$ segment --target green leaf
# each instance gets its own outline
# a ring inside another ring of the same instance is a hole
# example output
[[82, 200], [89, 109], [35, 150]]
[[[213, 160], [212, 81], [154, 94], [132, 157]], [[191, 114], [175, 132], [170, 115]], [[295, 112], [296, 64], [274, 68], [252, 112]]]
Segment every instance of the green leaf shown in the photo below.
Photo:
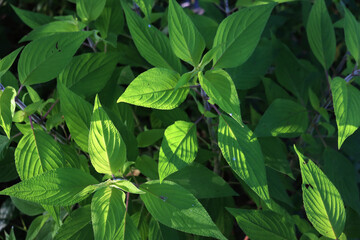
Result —
[[213, 47], [222, 44], [221, 50], [214, 59], [213, 64], [214, 67], [223, 68], [229, 68], [236, 67], [242, 64], [251, 56], [257, 45], [270, 15], [275, 4], [270, 3], [270, 4], [247, 8], [243, 8], [223, 20], [219, 26], [215, 37]]
[[40, 26], [48, 23], [52, 21], [52, 17], [46, 15], [31, 11], [24, 10], [11, 5], [12, 8], [21, 20], [28, 26], [33, 29]]
[[264, 160], [259, 143], [250, 129], [246, 126], [241, 126], [234, 120], [228, 116], [220, 115], [220, 120], [218, 130], [218, 144], [224, 157], [234, 172], [262, 199], [268, 204], [270, 203]]
[[350, 84], [340, 77], [335, 77], [331, 82], [331, 90], [333, 98], [334, 109], [338, 131], [338, 148], [340, 149], [346, 138], [353, 134], [357, 130], [360, 125], [360, 116], [356, 113], [360, 112], [360, 94], [359, 90]]
[[42, 174], [16, 184], [4, 190], [0, 191], [0, 195], [7, 195], [37, 203], [58, 206], [58, 205], [65, 206], [71, 205], [79, 202], [88, 197], [97, 187], [95, 184], [99, 183], [95, 178], [79, 169], [71, 168], [59, 168], [54, 170], [46, 172]]
[[88, 53], [77, 56], [76, 55], [60, 74], [58, 78], [59, 82], [63, 83], [66, 87], [70, 89], [74, 92], [80, 95], [86, 96], [90, 96], [99, 92], [104, 88], [106, 84], [109, 80], [116, 66], [118, 54], [114, 53]]
[[43, 207], [39, 204], [28, 201], [22, 199], [14, 198], [16, 197], [11, 197], [11, 200], [12, 202], [20, 212], [29, 216], [35, 216], [40, 214], [44, 212], [45, 211]]
[[299, 158], [299, 161], [303, 183], [302, 184], [303, 198], [305, 210], [308, 218], [318, 232], [323, 235], [332, 239], [336, 239], [340, 236], [344, 229], [346, 217], [343, 201], [339, 192], [333, 184], [321, 170], [317, 167], [315, 163], [300, 153], [294, 146], [296, 152]]
[[306, 30], [310, 47], [316, 58], [321, 63], [325, 70], [328, 70], [332, 64], [335, 58], [336, 46], [336, 41], [334, 29], [324, 0], [316, 0], [310, 12], [307, 23]]
[[239, 226], [245, 233], [248, 237], [252, 239], [263, 240], [273, 239], [284, 240], [296, 240], [294, 225], [287, 220], [286, 217], [280, 215], [274, 212], [265, 210], [250, 210], [231, 208], [226, 208], [236, 219]]
[[64, 115], [65, 120], [68, 127], [71, 135], [74, 140], [84, 152], [88, 152], [88, 141], [92, 111], [93, 108], [91, 104], [65, 87], [61, 82], [58, 82], [57, 87], [60, 98], [61, 111]]
[[293, 101], [284, 99], [276, 99], [268, 108], [261, 118], [254, 132], [257, 137], [276, 136], [286, 138], [293, 138], [299, 136], [307, 130], [308, 124], [308, 116], [307, 111], [304, 107], [297, 103]]
[[198, 144], [196, 134], [196, 125], [192, 123], [183, 121], [176, 121], [173, 125], [169, 126], [165, 131], [163, 140], [161, 146], [159, 156], [159, 162], [158, 169], [160, 181], [161, 182], [168, 176], [177, 171], [185, 167], [189, 164], [195, 160], [198, 149]]
[[360, 207], [359, 190], [357, 184], [357, 174], [354, 165], [343, 155], [341, 153], [330, 148], [326, 148], [323, 154], [324, 164], [324, 172], [329, 179], [333, 183], [340, 193], [346, 205], [354, 209], [360, 216]]
[[200, 164], [195, 162], [190, 165], [171, 175], [167, 179], [178, 184], [193, 194], [197, 199], [212, 198], [216, 198], [232, 196], [237, 196], [237, 193], [226, 183], [224, 179], [219, 176], [212, 171]]
[[14, 88], [10, 87], [6, 87], [3, 92], [2, 90], [0, 93], [0, 125], [4, 130], [8, 138], [10, 139], [10, 134], [12, 123], [12, 118], [13, 120], [16, 105], [15, 102], [16, 92]]
[[151, 18], [151, 14], [154, 3], [154, 0], [135, 0], [135, 2], [139, 7], [144, 14], [147, 19], [147, 20], [150, 24]]
[[163, 68], [167, 68], [181, 73], [181, 65], [179, 60], [173, 52], [171, 48], [169, 40], [164, 34], [154, 27], [147, 23], [144, 19], [140, 18], [137, 14], [130, 9], [125, 1], [121, 1], [126, 17], [128, 27], [134, 42], [142, 57], [143, 57], [151, 64], [156, 67]]
[[225, 111], [231, 116], [240, 124], [242, 124], [240, 109], [240, 103], [235, 86], [229, 74], [220, 68], [215, 70], [207, 71], [204, 76], [200, 71], [199, 76], [199, 80], [202, 87], [211, 100], [217, 104], [221, 109]]
[[124, 20], [123, 11], [121, 6], [117, 0], [107, 0], [103, 11], [95, 23], [95, 27], [100, 31], [102, 38], [106, 39], [110, 34], [118, 34], [122, 32], [123, 30], [124, 25], [125, 21]]
[[153, 180], [158, 179], [158, 165], [156, 161], [151, 157], [147, 155], [142, 155], [136, 160], [135, 167], [140, 170], [141, 173], [147, 177]]
[[106, 0], [77, 0], [76, 3], [76, 11], [80, 18], [85, 22], [90, 22], [97, 19], [99, 17], [103, 10], [105, 6], [106, 2]]
[[137, 137], [138, 147], [145, 148], [143, 147], [148, 147], [154, 144], [162, 138], [164, 134], [164, 129], [150, 129], [152, 130], [145, 131], [140, 133]]
[[350, 11], [345, 7], [344, 6], [345, 16], [345, 22], [344, 26], [345, 38], [345, 42], [348, 49], [351, 54], [354, 58], [358, 65], [360, 62], [360, 25], [359, 23]]
[[150, 181], [141, 185], [141, 189], [147, 193], [140, 196], [150, 214], [159, 222], [169, 227], [185, 232], [203, 236], [213, 237], [219, 239], [226, 239], [217, 228], [204, 208], [196, 198], [189, 192], [175, 183], [168, 181], [163, 181], [160, 185], [160, 181]]
[[32, 131], [24, 135], [21, 139], [15, 151], [15, 162], [17, 170], [19, 175], [22, 180], [26, 180], [43, 173], [54, 169], [64, 167], [65, 163], [63, 157], [62, 151], [60, 147], [51, 136], [42, 130], [32, 130]]
[[31, 41], [32, 40], [38, 39], [44, 37], [50, 36], [56, 33], [65, 32], [77, 32], [81, 30], [84, 26], [83, 23], [81, 26], [78, 22], [74, 21], [54, 21], [41, 26], [37, 27], [29, 33], [22, 38], [19, 42]]
[[39, 234], [39, 233], [44, 226], [47, 220], [49, 219], [50, 215], [43, 215], [36, 217], [31, 223], [31, 225], [30, 225], [26, 235], [26, 240], [33, 240], [37, 238]]
[[2, 59], [1, 58], [0, 65], [0, 78], [7, 72], [12, 65], [19, 53], [23, 48], [24, 47], [20, 47], [12, 52], [8, 55]]
[[219, 25], [217, 21], [216, 22], [213, 18], [206, 16], [197, 14], [193, 13], [195, 14], [188, 15], [199, 31], [202, 37], [203, 37], [206, 44], [206, 48], [210, 49], [212, 48], [214, 39]]
[[63, 33], [59, 33], [46, 37], [35, 40], [28, 44], [21, 53], [18, 64], [19, 80], [24, 85], [28, 85], [46, 82], [56, 77], [70, 61], [82, 43], [92, 32], [81, 31], [83, 32]]
[[105, 111], [102, 107], [97, 95], [96, 95], [93, 114], [91, 120], [89, 136], [89, 153], [92, 164], [97, 172], [105, 174], [114, 174], [121, 169], [124, 164], [126, 160], [126, 147], [124, 142], [119, 132]]
[[125, 214], [125, 194], [120, 190], [113, 188], [109, 188], [105, 187], [107, 188], [102, 188], [96, 191], [92, 199], [91, 206], [91, 216], [94, 232], [95, 240], [108, 239], [120, 239], [115, 237], [117, 232], [122, 224]]
[[140, 190], [131, 182], [125, 179], [118, 179], [116, 180], [110, 180], [109, 184], [107, 184], [111, 187], [117, 188], [130, 193], [137, 194], [142, 194], [146, 193]]
[[[8, 182], [16, 179], [19, 177], [17, 172], [16, 169], [14, 157], [15, 148], [11, 147], [3, 151], [5, 152], [5, 153], [3, 157], [0, 158], [0, 167], [1, 165], [0, 172], [0, 182]], [[4, 136], [1, 136], [1, 138], [5, 138], [8, 142], [9, 141], [8, 144], [11, 142]], [[0, 143], [1, 145], [3, 144], [1, 143]]]
[[61, 225], [54, 238], [54, 240], [67, 240], [71, 239], [84, 240], [89, 240], [94, 239], [93, 229], [91, 223], [91, 212], [90, 205], [86, 205], [77, 209], [70, 214], [66, 219], [63, 225]]
[[170, 43], [173, 50], [176, 55], [181, 59], [195, 67], [197, 66], [200, 60], [202, 53], [205, 48], [205, 42], [203, 38], [198, 30], [194, 24], [184, 11], [182, 7], [174, 0], [170, 0], [169, 3], [168, 18]]
[[126, 90], [120, 97], [117, 102], [124, 102], [140, 106], [151, 108], [167, 110], [173, 109], [179, 106], [185, 99], [189, 91], [189, 86], [183, 86], [176, 90], [174, 90], [178, 80], [180, 78], [179, 74], [171, 70], [163, 68], [153, 68], [143, 73], [133, 80]]

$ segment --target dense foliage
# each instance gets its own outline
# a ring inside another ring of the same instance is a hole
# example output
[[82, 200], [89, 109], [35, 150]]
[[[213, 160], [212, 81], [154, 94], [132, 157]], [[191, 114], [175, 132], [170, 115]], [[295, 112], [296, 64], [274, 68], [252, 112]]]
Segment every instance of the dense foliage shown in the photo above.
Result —
[[0, 61], [0, 177], [1, 187], [0, 228], [2, 239], [151, 239], [252, 239], [256, 240], [287, 239], [360, 239], [360, 198], [359, 191], [360, 147], [360, 98], [359, 83], [360, 41], [359, 4], [354, 0], [339, 1], [247, 0], [195, 0], [178, 2], [174, 0], [68, 0], [51, 5], [49, 1], [21, 1], [14, 5], [2, 1], [4, 18], [23, 22], [27, 27], [20, 25], [13, 29], [26, 29], [27, 35], [22, 35], [9, 45], [13, 50], [0, 49], [4, 56]]

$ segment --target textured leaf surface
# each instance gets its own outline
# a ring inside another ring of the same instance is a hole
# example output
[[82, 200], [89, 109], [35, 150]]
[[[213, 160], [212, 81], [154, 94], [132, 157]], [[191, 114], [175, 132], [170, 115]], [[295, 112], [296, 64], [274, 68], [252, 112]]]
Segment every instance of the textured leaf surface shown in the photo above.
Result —
[[353, 134], [357, 130], [360, 125], [360, 115], [358, 114], [360, 111], [360, 91], [356, 88], [350, 84], [346, 83], [344, 79], [337, 77], [331, 81], [331, 89], [333, 97], [334, 110], [338, 129], [338, 148], [340, 149], [346, 138]]
[[171, 69], [178, 72], [181, 72], [181, 66], [179, 60], [173, 52], [171, 48], [169, 39], [161, 32], [157, 29], [142, 19], [134, 12], [128, 7], [125, 1], [121, 1], [126, 17], [128, 27], [135, 44], [141, 55], [143, 57], [151, 64], [156, 67], [162, 68], [166, 68]]
[[358, 64], [360, 63], [360, 24], [356, 19], [352, 13], [345, 7], [344, 6], [345, 14], [345, 21], [344, 26], [345, 38], [345, 42], [348, 49]]
[[114, 174], [121, 169], [124, 164], [126, 160], [126, 148], [125, 143], [122, 138], [119, 132], [105, 111], [102, 107], [97, 95], [95, 100], [94, 109], [91, 121], [89, 137], [89, 149], [90, 159], [92, 164], [97, 172], [105, 174]]
[[215, 70], [207, 71], [205, 75], [199, 74], [200, 83], [202, 87], [206, 93], [210, 98], [210, 100], [214, 101], [221, 109], [225, 111], [237, 121], [242, 124], [240, 109], [240, 103], [234, 83], [231, 78], [229, 74], [223, 70], [219, 69]]
[[60, 74], [58, 80], [74, 92], [80, 95], [89, 96], [99, 92], [103, 89], [110, 78], [115, 68], [117, 61], [118, 55], [113, 53], [87, 53], [74, 57], [72, 60]]
[[74, 140], [84, 152], [88, 152], [88, 139], [89, 135], [92, 112], [93, 108], [91, 104], [79, 96], [68, 89], [59, 81], [57, 87], [60, 98], [60, 102], [61, 110], [64, 115], [65, 120], [70, 132], [72, 137]]
[[88, 22], [95, 20], [99, 17], [103, 10], [105, 6], [106, 2], [106, 0], [77, 0], [76, 3], [76, 9], [77, 13], [83, 21]]
[[54, 169], [64, 167], [65, 165], [61, 148], [54, 140], [51, 136], [42, 130], [33, 130], [22, 137], [15, 151], [15, 162], [17, 170], [19, 175], [22, 180], [26, 180], [33, 177]]
[[316, 0], [311, 10], [308, 18], [307, 25], [306, 29], [309, 43], [312, 51], [318, 60], [326, 70], [330, 68], [335, 58], [336, 46], [336, 42], [334, 29], [324, 0]]
[[275, 136], [282, 137], [291, 138], [299, 136], [306, 131], [308, 124], [308, 116], [307, 111], [304, 107], [297, 103], [290, 100], [282, 99], [276, 99], [268, 108], [261, 118], [254, 132], [257, 137]]
[[87, 197], [98, 187], [92, 184], [97, 184], [98, 182], [95, 178], [79, 169], [71, 168], [60, 168], [47, 172], [16, 184], [0, 192], [1, 195], [6, 195], [42, 204], [67, 206], [79, 202]]
[[218, 144], [225, 159], [233, 170], [257, 195], [267, 203], [270, 203], [264, 160], [258, 140], [247, 126], [241, 126], [233, 119], [227, 116], [221, 115], [218, 130]]
[[146, 193], [140, 190], [131, 182], [127, 180], [123, 179], [124, 180], [111, 180], [111, 183], [108, 185], [111, 187], [117, 188], [122, 190], [123, 191], [129, 192], [135, 194], [142, 194]]
[[323, 154], [324, 164], [324, 172], [331, 182], [333, 183], [340, 193], [344, 201], [345, 205], [349, 206], [360, 214], [360, 201], [359, 196], [360, 196], [356, 178], [357, 174], [354, 165], [343, 155], [337, 151], [330, 148], [326, 148]]
[[56, 77], [70, 61], [73, 56], [82, 43], [92, 32], [81, 31], [83, 32], [63, 33], [59, 33], [46, 37], [35, 40], [28, 44], [21, 53], [18, 64], [19, 80], [24, 85], [28, 85], [46, 82]]
[[54, 238], [54, 240], [68, 240], [73, 239], [82, 240], [86, 240], [86, 239], [90, 240], [94, 238], [91, 222], [91, 212], [90, 205], [86, 205], [77, 209], [70, 214], [66, 219], [63, 225], [62, 224]]
[[185, 167], [189, 164], [194, 161], [198, 150], [198, 144], [196, 136], [196, 125], [192, 123], [183, 121], [176, 121], [173, 125], [169, 126], [165, 131], [163, 140], [161, 146], [159, 156], [159, 161], [158, 170], [159, 174], [160, 182], [168, 176], [173, 173]]
[[277, 239], [280, 240], [296, 240], [294, 225], [289, 222], [285, 217], [271, 211], [261, 210], [247, 210], [243, 209], [227, 208], [228, 211], [235, 217], [237, 222], [239, 226], [246, 234], [249, 238], [259, 240]]
[[205, 48], [205, 42], [199, 31], [191, 20], [186, 14], [181, 6], [174, 0], [170, 0], [169, 3], [168, 17], [169, 25], [169, 31], [170, 43], [173, 50], [176, 55], [181, 59], [189, 63], [193, 66], [197, 66], [200, 60], [202, 53]]
[[173, 71], [167, 69], [161, 68], [153, 68], [141, 74], [135, 79], [131, 83], [120, 97], [117, 102], [124, 102], [140, 106], [151, 108], [167, 110], [173, 109], [179, 106], [185, 99], [189, 91], [188, 86], [181, 87], [176, 90], [174, 90], [178, 80], [180, 78], [179, 74]]
[[147, 194], [140, 195], [147, 209], [156, 220], [169, 227], [185, 232], [203, 236], [213, 237], [219, 239], [226, 239], [217, 228], [204, 208], [196, 198], [189, 192], [175, 183], [168, 181], [163, 181], [160, 185], [160, 181], [150, 181], [141, 185], [141, 190], [145, 191]]
[[270, 4], [247, 8], [243, 8], [237, 12], [231, 15], [221, 22], [218, 28], [214, 41], [213, 48], [222, 43], [221, 50], [214, 59], [213, 65], [219, 68], [229, 68], [236, 67], [242, 64], [251, 56], [259, 41], [262, 33], [272, 10], [276, 4]]
[[125, 193], [118, 189], [105, 187], [98, 190], [94, 195], [92, 199], [91, 206], [91, 216], [94, 232], [95, 240], [108, 239], [118, 239], [120, 238], [115, 238], [116, 234], [122, 223], [125, 215]]
[[4, 130], [8, 138], [10, 139], [10, 133], [12, 124], [12, 120], [14, 115], [16, 105], [15, 104], [15, 97], [17, 93], [16, 92], [14, 88], [10, 87], [5, 87], [4, 91], [0, 92], [0, 125]]
[[22, 49], [24, 47], [20, 47], [12, 52], [8, 55], [2, 59], [1, 58], [0, 65], [0, 78], [7, 72], [12, 65], [19, 53]]
[[344, 229], [346, 218], [345, 208], [340, 194], [333, 184], [322, 171], [318, 168], [314, 162], [300, 153], [295, 146], [295, 150], [299, 158], [299, 161], [303, 183], [302, 184], [303, 198], [305, 210], [308, 218], [317, 231], [323, 235], [332, 239], [336, 239], [340, 236]]
[[190, 165], [168, 177], [167, 180], [174, 182], [186, 189], [194, 195], [197, 199], [208, 198], [216, 198], [232, 196], [237, 196], [237, 193], [226, 183], [224, 179], [219, 176], [212, 171], [200, 164], [195, 162]]

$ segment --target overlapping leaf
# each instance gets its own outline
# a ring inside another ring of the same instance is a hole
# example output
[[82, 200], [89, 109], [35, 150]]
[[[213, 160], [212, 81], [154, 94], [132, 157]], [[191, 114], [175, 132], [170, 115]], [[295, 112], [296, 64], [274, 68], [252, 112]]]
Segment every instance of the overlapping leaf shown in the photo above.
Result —
[[16, 92], [14, 88], [10, 87], [6, 87], [4, 90], [0, 92], [0, 125], [4, 130], [8, 138], [10, 139], [10, 133], [12, 124], [12, 120], [14, 115], [16, 105], [15, 104], [15, 100]]
[[221, 109], [225, 111], [237, 121], [242, 124], [240, 109], [240, 102], [237, 93], [236, 88], [229, 74], [220, 68], [215, 70], [207, 71], [205, 75], [199, 74], [199, 80], [202, 87], [206, 93], [210, 98], [210, 100], [217, 104]]
[[198, 150], [198, 145], [196, 135], [196, 126], [195, 124], [183, 121], [177, 121], [172, 125], [168, 127], [165, 131], [163, 140], [161, 146], [159, 156], [159, 163], [158, 170], [161, 183], [166, 177], [175, 172], [185, 167], [193, 161], [194, 161]]
[[90, 128], [91, 117], [93, 108], [91, 104], [65, 87], [61, 82], [58, 82], [57, 88], [59, 93], [61, 110], [64, 115], [65, 120], [70, 132], [72, 137], [74, 140], [84, 152], [88, 152], [88, 140]]
[[15, 151], [15, 162], [17, 170], [19, 175], [22, 180], [26, 180], [43, 173], [55, 169], [60, 168], [65, 166], [65, 162], [63, 158], [62, 151], [60, 147], [51, 136], [42, 130], [32, 130], [32, 131], [24, 135], [20, 141]]
[[271, 3], [269, 4], [241, 9], [237, 12], [231, 15], [221, 22], [219, 26], [214, 40], [213, 47], [222, 44], [221, 50], [214, 59], [213, 66], [220, 68], [230, 68], [239, 66], [247, 60], [251, 56], [257, 45], [271, 12], [275, 5], [276, 4]]
[[314, 162], [300, 153], [295, 146], [295, 150], [299, 158], [299, 162], [301, 170], [302, 180], [303, 181], [302, 186], [304, 206], [308, 218], [318, 232], [327, 237], [334, 239], [338, 239], [344, 229], [346, 218], [345, 208], [340, 194], [333, 184], [322, 171], [318, 168]]
[[73, 56], [82, 43], [92, 32], [81, 31], [83, 32], [59, 33], [46, 37], [35, 40], [28, 44], [21, 53], [18, 64], [19, 80], [24, 85], [28, 85], [46, 82], [56, 77], [70, 61]]
[[264, 160], [258, 140], [247, 126], [242, 126], [230, 117], [221, 115], [218, 130], [218, 144], [224, 157], [234, 172], [262, 199], [268, 204], [270, 203]]
[[7, 195], [18, 198], [42, 204], [67, 206], [74, 204], [83, 200], [97, 188], [94, 184], [99, 183], [95, 178], [81, 170], [73, 168], [59, 168], [54, 170], [46, 172], [42, 174], [16, 184], [4, 190], [0, 191], [0, 195]]
[[20, 47], [12, 52], [8, 55], [2, 59], [1, 58], [0, 65], [0, 78], [7, 72], [12, 65], [19, 53], [22, 49], [24, 47]]
[[185, 232], [203, 236], [213, 237], [219, 239], [226, 239], [213, 222], [204, 208], [196, 198], [189, 192], [175, 183], [168, 181], [163, 181], [160, 185], [160, 181], [150, 181], [141, 185], [141, 189], [147, 193], [140, 196], [147, 209], [154, 218], [161, 223], [169, 227]]
[[202, 53], [205, 48], [205, 41], [196, 27], [189, 17], [187, 16], [182, 7], [181, 8], [175, 0], [170, 0], [169, 3], [168, 19], [169, 23], [169, 31], [170, 43], [173, 50], [176, 55], [181, 59], [189, 63], [193, 66], [197, 66], [200, 60]]
[[118, 100], [118, 102], [124, 102], [140, 106], [151, 108], [167, 110], [175, 108], [179, 106], [185, 99], [189, 91], [189, 87], [185, 86], [181, 87], [176, 90], [174, 90], [178, 80], [180, 78], [179, 74], [171, 70], [163, 68], [153, 68], [141, 74], [135, 79], [131, 83], [127, 88], [125, 92], [122, 94]]
[[77, 0], [76, 3], [76, 9], [77, 13], [83, 21], [88, 22], [95, 20], [99, 17], [103, 10], [105, 6], [106, 2], [106, 0]]
[[235, 217], [238, 224], [241, 229], [245, 232], [248, 237], [252, 239], [263, 240], [273, 239], [286, 240], [296, 240], [294, 225], [288, 221], [285, 217], [271, 211], [238, 209], [232, 208], [227, 208], [228, 211]]
[[360, 61], [360, 24], [356, 19], [352, 13], [345, 7], [344, 6], [345, 14], [345, 21], [344, 25], [345, 39], [346, 45], [351, 54], [359, 65]]
[[150, 25], [143, 19], [136, 15], [127, 5], [126, 1], [121, 1], [126, 17], [127, 23], [132, 37], [137, 48], [142, 56], [151, 64], [156, 67], [165, 68], [171, 69], [178, 72], [181, 72], [181, 66], [179, 60], [173, 52], [171, 48], [169, 40], [164, 34], [154, 27]]
[[310, 12], [308, 19], [306, 28], [309, 44], [312, 51], [318, 60], [326, 70], [330, 68], [335, 58], [336, 46], [336, 41], [334, 29], [328, 12], [324, 0], [316, 0]]
[[126, 160], [126, 147], [124, 142], [119, 132], [108, 116], [104, 109], [103, 109], [97, 96], [96, 95], [93, 114], [91, 120], [89, 136], [89, 149], [90, 159], [92, 164], [97, 172], [105, 174], [114, 174], [121, 169], [124, 164]]
[[345, 80], [339, 77], [335, 77], [331, 82], [331, 88], [333, 99], [334, 109], [338, 131], [338, 148], [340, 149], [346, 138], [353, 134], [357, 130], [360, 125], [360, 115], [358, 114], [360, 111], [360, 91], [353, 86], [345, 82]]

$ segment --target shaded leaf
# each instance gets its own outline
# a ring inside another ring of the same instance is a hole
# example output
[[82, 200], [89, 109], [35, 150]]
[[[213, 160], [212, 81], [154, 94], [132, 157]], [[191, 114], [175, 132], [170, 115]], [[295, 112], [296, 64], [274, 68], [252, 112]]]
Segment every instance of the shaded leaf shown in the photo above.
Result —
[[14, 88], [10, 87], [5, 87], [4, 91], [0, 91], [0, 125], [3, 129], [9, 139], [10, 139], [10, 134], [12, 123], [12, 118], [13, 120], [16, 105], [15, 102], [15, 98], [17, 94]]

